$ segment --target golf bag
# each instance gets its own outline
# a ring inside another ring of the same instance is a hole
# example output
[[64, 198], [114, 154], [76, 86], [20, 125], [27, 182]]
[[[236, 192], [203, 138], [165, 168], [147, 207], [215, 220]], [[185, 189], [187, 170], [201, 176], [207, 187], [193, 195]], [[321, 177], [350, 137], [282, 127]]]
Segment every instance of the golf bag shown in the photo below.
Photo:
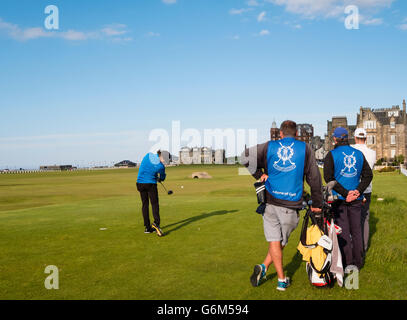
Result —
[[[332, 260], [333, 242], [329, 236], [328, 228], [332, 228], [330, 223], [333, 223], [332, 203], [337, 200], [332, 195], [332, 190], [336, 182], [329, 184], [323, 188], [323, 207], [321, 213], [315, 214], [311, 211], [312, 202], [308, 193], [304, 197], [304, 209], [307, 208], [302, 227], [300, 239], [300, 243], [298, 249], [303, 255], [303, 257], [306, 262], [306, 271], [311, 285], [320, 288], [330, 288], [334, 286], [335, 275], [331, 272]], [[342, 231], [338, 226], [334, 225], [334, 233], [338, 234]], [[308, 227], [310, 219], [312, 224]], [[313, 260], [313, 257], [317, 259], [317, 262]]]
[[[312, 250], [318, 250], [317, 254], [319, 259], [319, 266], [323, 260], [322, 267], [316, 267], [313, 260], [312, 253], [310, 254], [309, 261], [306, 262], [306, 270], [310, 283], [317, 288], [329, 288], [333, 286], [334, 282], [334, 277], [330, 270], [332, 261], [332, 257], [331, 253], [332, 249], [332, 242], [327, 236], [326, 222], [325, 224], [323, 214], [315, 215], [308, 209], [303, 222], [300, 241], [303, 247]], [[314, 232], [316, 235], [315, 241], [319, 237], [318, 241], [312, 244], [307, 243], [307, 232]], [[308, 227], [308, 223], [311, 218], [311, 227]]]

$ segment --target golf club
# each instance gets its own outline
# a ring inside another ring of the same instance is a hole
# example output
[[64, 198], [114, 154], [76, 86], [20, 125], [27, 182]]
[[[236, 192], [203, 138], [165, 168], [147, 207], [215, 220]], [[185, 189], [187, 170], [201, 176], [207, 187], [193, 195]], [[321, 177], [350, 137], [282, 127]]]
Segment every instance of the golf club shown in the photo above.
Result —
[[173, 191], [171, 190], [167, 191], [167, 190], [163, 183], [160, 181], [160, 183], [163, 187], [167, 193], [168, 195], [172, 195], [173, 193]]

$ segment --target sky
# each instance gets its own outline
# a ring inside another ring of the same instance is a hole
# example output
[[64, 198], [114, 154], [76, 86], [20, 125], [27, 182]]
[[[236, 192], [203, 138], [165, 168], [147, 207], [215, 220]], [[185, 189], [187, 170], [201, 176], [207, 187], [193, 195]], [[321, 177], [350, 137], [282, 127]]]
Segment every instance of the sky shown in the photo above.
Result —
[[[126, 159], [138, 161], [157, 143], [150, 138], [155, 129], [167, 130], [171, 138], [173, 122], [179, 121], [181, 134], [191, 128], [203, 135], [204, 129], [257, 129], [258, 144], [267, 141], [273, 120], [279, 124], [286, 119], [313, 124], [317, 135], [325, 135], [327, 122], [333, 116], [348, 116], [349, 124], [355, 124], [360, 106], [378, 108], [400, 105], [407, 96], [406, 66], [407, 32], [407, 2], [400, 0], [121, 0], [92, 1], [88, 0], [1, 0], [0, 5], [0, 168], [37, 168], [41, 165], [70, 164], [78, 166], [107, 165]], [[345, 28], [350, 13], [344, 10], [351, 4], [359, 9], [359, 29]], [[48, 30], [45, 22], [52, 12], [44, 10], [49, 4], [58, 7], [58, 29]], [[177, 146], [194, 144], [184, 138]]]

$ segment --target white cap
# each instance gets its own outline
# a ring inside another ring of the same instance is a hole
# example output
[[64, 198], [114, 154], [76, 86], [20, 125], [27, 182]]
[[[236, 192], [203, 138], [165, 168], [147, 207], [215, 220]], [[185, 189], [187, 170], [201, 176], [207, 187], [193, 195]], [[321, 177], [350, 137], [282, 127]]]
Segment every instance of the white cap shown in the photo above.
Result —
[[367, 137], [367, 133], [365, 129], [363, 128], [357, 128], [355, 131], [355, 135], [354, 133], [355, 138], [357, 138], [366, 139]]

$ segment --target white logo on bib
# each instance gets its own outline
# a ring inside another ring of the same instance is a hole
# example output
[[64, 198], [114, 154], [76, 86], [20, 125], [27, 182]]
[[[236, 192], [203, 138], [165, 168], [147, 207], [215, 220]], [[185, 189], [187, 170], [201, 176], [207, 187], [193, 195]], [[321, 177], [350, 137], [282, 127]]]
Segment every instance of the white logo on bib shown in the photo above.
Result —
[[275, 161], [273, 165], [273, 166], [276, 170], [284, 172], [288, 172], [294, 170], [296, 167], [295, 163], [291, 161], [292, 156], [293, 158], [294, 152], [293, 148], [294, 143], [293, 143], [289, 146], [285, 146], [280, 143], [282, 142], [279, 142], [281, 147], [278, 149], [277, 154], [279, 160]]
[[357, 161], [354, 155], [354, 151], [351, 155], [348, 155], [344, 153], [342, 154], [346, 157], [344, 157], [344, 164], [345, 168], [342, 169], [340, 173], [343, 176], [349, 178], [354, 177], [357, 175], [358, 171], [355, 167]]

